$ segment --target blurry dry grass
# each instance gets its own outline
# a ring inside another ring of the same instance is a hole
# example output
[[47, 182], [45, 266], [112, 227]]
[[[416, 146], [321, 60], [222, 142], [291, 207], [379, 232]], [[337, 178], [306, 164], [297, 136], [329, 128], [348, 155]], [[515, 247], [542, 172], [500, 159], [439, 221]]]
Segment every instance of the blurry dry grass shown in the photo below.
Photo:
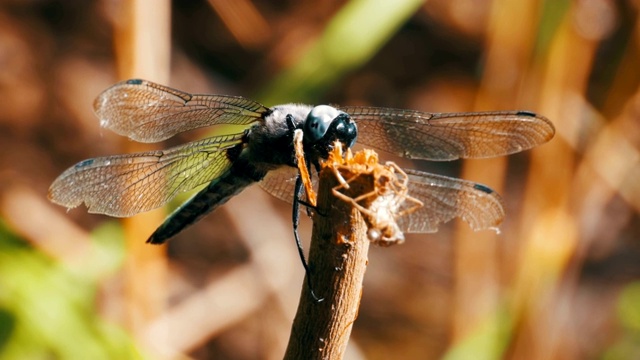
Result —
[[[403, 107], [431, 111], [530, 109], [552, 119], [559, 133], [552, 142], [523, 155], [464, 163], [460, 176], [498, 188], [507, 204], [507, 218], [500, 235], [470, 232], [463, 223], [445, 227], [436, 235], [411, 235], [403, 246], [371, 250], [360, 315], [354, 326], [350, 357], [374, 359], [401, 358], [481, 358], [548, 359], [614, 358], [628, 331], [617, 318], [616, 302], [621, 289], [640, 278], [640, 33], [638, 1], [430, 0], [369, 63], [340, 79], [318, 102]], [[77, 209], [68, 213], [45, 201], [46, 190], [56, 175], [75, 162], [88, 157], [122, 152], [122, 139], [101, 129], [90, 108], [94, 97], [119, 78], [114, 50], [115, 27], [124, 25], [117, 2], [11, 0], [0, 4], [0, 215], [12, 231], [49, 256], [71, 266], [82, 263], [90, 230], [106, 219]], [[151, 353], [198, 358], [282, 358], [303, 277], [289, 229], [289, 209], [253, 187], [170, 243], [168, 253], [167, 307], [153, 318], [142, 318], [135, 327]], [[342, 1], [282, 2], [250, 1], [208, 1], [173, 2], [170, 85], [192, 92], [229, 93], [252, 97], [284, 68], [292, 66], [341, 7]], [[101, 284], [100, 314], [132, 328], [120, 277], [115, 276]], [[406, 164], [444, 174], [458, 175], [462, 164]], [[142, 277], [134, 280], [141, 293], [152, 294]], [[302, 238], [309, 239], [309, 223], [304, 222]], [[640, 356], [637, 344], [628, 358]]]

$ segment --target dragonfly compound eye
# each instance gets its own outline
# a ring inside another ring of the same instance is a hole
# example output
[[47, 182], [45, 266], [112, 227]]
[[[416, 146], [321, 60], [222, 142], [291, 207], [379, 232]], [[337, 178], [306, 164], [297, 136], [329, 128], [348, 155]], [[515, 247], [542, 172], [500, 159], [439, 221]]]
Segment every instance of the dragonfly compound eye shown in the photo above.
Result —
[[320, 105], [314, 107], [309, 113], [304, 124], [304, 135], [306, 140], [310, 142], [316, 142], [324, 137], [328, 129], [332, 123], [342, 112], [333, 107], [326, 105]]
[[[353, 146], [357, 138], [357, 126], [346, 113], [341, 113], [333, 122], [330, 128], [327, 132], [335, 133], [335, 140], [339, 140], [349, 148]], [[336, 130], [332, 130], [333, 127]]]

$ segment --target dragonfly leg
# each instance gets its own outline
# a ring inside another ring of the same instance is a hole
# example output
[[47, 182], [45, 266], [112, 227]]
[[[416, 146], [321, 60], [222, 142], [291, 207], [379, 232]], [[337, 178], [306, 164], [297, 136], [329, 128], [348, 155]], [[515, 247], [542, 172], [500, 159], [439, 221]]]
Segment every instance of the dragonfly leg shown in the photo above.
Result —
[[298, 178], [301, 179], [302, 183], [304, 186], [307, 201], [313, 205], [315, 205], [317, 201], [317, 196], [315, 192], [311, 181], [309, 161], [308, 163], [307, 158], [307, 154], [305, 154], [303, 146], [303, 131], [297, 128], [294, 132], [294, 136], [293, 140], [295, 155], [295, 160], [298, 170], [299, 174]]
[[303, 189], [303, 184], [300, 175], [298, 175], [295, 186], [294, 195], [292, 217], [293, 228], [294, 236], [301, 261], [305, 271], [308, 286], [311, 294], [314, 299], [318, 302], [325, 300], [322, 298], [318, 298], [315, 294], [313, 288], [311, 277], [311, 272], [304, 255], [304, 253], [298, 231], [299, 219], [300, 221], [299, 212], [299, 207], [301, 203], [304, 203], [300, 200], [300, 196]]
[[313, 214], [310, 211], [314, 211], [318, 214], [322, 216], [327, 216], [328, 214], [327, 212], [321, 211], [317, 205], [313, 205], [301, 199], [297, 200], [301, 206], [302, 204], [307, 210], [307, 214], [310, 218]]

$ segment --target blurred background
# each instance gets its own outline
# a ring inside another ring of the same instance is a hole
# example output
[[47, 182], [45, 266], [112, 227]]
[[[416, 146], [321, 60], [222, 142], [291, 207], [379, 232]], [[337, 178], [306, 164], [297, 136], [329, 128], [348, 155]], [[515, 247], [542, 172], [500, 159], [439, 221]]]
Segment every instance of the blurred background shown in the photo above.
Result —
[[[398, 107], [437, 112], [525, 109], [543, 114], [557, 126], [556, 138], [539, 148], [506, 158], [438, 163], [397, 161], [404, 166], [481, 182], [501, 192], [508, 212], [500, 233], [471, 231], [463, 221], [452, 221], [435, 234], [411, 234], [402, 246], [371, 248], [361, 307], [346, 354], [348, 359], [640, 359], [640, 51], [639, 1], [633, 0], [433, 0], [274, 1], [254, 0], [166, 1], [4, 0], [0, 2], [0, 359], [95, 359], [108, 358], [277, 359], [283, 356], [304, 277], [291, 234], [290, 208], [254, 186], [162, 247], [143, 244], [168, 211], [159, 210], [121, 222], [105, 216], [87, 214], [84, 207], [68, 211], [47, 201], [47, 188], [63, 170], [85, 158], [150, 149], [101, 129], [92, 111], [92, 100], [113, 82], [132, 77], [148, 78], [189, 92], [243, 95], [270, 106], [290, 102]], [[205, 132], [189, 132], [158, 146], [170, 146], [197, 138]], [[301, 236], [308, 242], [312, 222], [303, 218]]]

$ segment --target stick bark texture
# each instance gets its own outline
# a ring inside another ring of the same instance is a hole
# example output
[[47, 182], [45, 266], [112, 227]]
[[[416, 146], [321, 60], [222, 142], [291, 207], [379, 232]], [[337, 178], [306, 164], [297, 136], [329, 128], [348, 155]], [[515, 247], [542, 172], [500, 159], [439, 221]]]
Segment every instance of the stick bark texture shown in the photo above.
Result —
[[[368, 260], [368, 251], [370, 243], [367, 237], [367, 227], [360, 212], [349, 203], [339, 199], [332, 194], [332, 189], [339, 184], [332, 169], [325, 166], [320, 174], [318, 196], [318, 210], [314, 215], [313, 233], [309, 254], [313, 290], [323, 301], [317, 302], [311, 295], [305, 281], [286, 353], [284, 359], [342, 359], [351, 333], [352, 326], [357, 316], [362, 294], [362, 283]], [[373, 191], [375, 178], [371, 175], [362, 175], [352, 182], [346, 194], [354, 196]], [[347, 178], [353, 175], [347, 173], [342, 175]]]

